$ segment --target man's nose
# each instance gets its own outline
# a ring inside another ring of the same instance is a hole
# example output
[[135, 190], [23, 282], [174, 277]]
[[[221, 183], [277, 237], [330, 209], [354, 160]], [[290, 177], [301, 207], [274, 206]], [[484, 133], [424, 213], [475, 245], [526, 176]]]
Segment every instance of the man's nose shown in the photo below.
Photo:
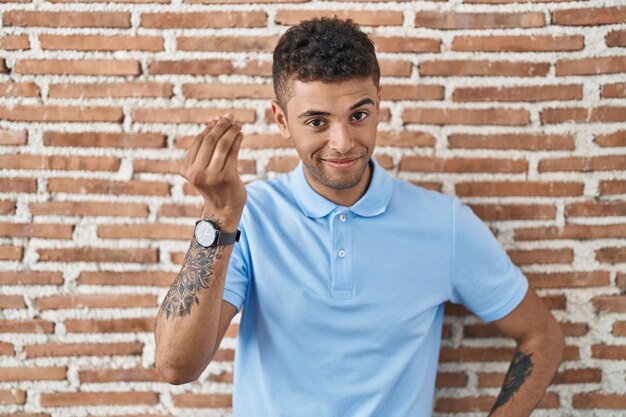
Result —
[[349, 126], [345, 126], [344, 124], [338, 123], [330, 130], [329, 147], [339, 153], [344, 154], [348, 153], [352, 149], [354, 145], [353, 135]]

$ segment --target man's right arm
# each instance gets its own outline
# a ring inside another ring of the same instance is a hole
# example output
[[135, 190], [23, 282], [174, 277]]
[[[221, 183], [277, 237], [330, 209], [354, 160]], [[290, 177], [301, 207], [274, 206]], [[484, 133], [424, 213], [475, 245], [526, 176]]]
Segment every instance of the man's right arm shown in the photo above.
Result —
[[[222, 245], [206, 248], [200, 245], [192, 238], [183, 266], [164, 299], [156, 319], [155, 331], [156, 353], [156, 367], [165, 380], [173, 384], [180, 384], [196, 380], [212, 359], [230, 322], [237, 311], [235, 307], [222, 300], [228, 266], [234, 245]], [[201, 217], [215, 223], [219, 229], [228, 232], [236, 232], [247, 197], [247, 192], [237, 170], [237, 158], [243, 136], [240, 131], [241, 126], [234, 123], [232, 115], [210, 122], [205, 130], [194, 139], [183, 161], [180, 172], [204, 197], [204, 207]]]

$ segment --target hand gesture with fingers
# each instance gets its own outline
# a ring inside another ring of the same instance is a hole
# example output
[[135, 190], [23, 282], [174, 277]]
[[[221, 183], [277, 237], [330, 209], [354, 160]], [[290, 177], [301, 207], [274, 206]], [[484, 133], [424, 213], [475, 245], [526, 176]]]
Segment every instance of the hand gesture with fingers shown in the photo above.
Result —
[[245, 205], [247, 198], [246, 188], [237, 171], [238, 156], [243, 137], [240, 124], [235, 122], [232, 114], [228, 114], [210, 121], [203, 131], [195, 137], [182, 162], [179, 173], [189, 181], [200, 193], [204, 197], [205, 206], [224, 214], [231, 214], [240, 215]]

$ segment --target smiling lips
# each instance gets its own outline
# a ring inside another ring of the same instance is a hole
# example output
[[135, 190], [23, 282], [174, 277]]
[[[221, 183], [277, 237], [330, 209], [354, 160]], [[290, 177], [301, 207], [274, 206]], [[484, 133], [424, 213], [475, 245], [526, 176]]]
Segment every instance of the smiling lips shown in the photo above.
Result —
[[328, 165], [335, 168], [348, 168], [353, 166], [359, 158], [360, 157], [355, 157], [357, 158], [345, 159], [323, 159], [324, 162]]

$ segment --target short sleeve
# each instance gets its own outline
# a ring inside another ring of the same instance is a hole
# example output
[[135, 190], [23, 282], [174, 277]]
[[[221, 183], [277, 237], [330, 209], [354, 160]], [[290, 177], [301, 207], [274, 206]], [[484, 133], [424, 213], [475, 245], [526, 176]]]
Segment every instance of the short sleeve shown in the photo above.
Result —
[[519, 268], [511, 260], [490, 230], [472, 210], [458, 198], [454, 197], [452, 213], [453, 220], [451, 289], [450, 302], [462, 304], [484, 321], [492, 321], [500, 319], [510, 313], [523, 299], [528, 289], [528, 281]]
[[239, 228], [241, 231], [240, 240], [234, 244], [227, 270], [224, 291], [222, 299], [236, 307], [238, 312], [240, 312], [246, 298], [249, 280], [249, 269], [246, 255], [248, 246], [247, 236], [241, 222]]

